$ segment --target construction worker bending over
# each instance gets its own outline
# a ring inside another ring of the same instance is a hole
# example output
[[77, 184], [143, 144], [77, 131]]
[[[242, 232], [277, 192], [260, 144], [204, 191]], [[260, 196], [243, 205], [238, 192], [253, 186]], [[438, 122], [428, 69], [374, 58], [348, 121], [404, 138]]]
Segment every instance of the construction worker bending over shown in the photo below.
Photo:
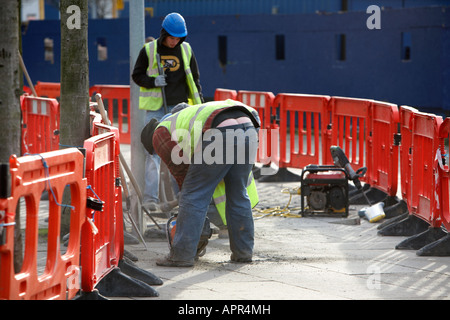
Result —
[[[260, 121], [256, 110], [237, 101], [227, 100], [225, 101], [216, 101], [188, 107], [166, 118], [160, 124], [155, 118], [143, 129], [142, 142], [149, 153], [157, 153], [166, 164], [180, 187], [179, 208], [174, 239], [169, 255], [164, 259], [156, 261], [159, 266], [186, 267], [193, 266], [197, 257], [199, 240], [203, 229], [208, 207], [216, 192], [215, 202], [226, 195], [226, 200], [224, 204], [231, 251], [231, 262], [251, 262], [254, 243], [254, 229], [251, 198], [257, 198], [256, 189], [248, 193], [247, 188], [252, 180], [251, 170], [255, 160], [258, 146], [258, 130]], [[225, 192], [221, 197], [221, 185]]]

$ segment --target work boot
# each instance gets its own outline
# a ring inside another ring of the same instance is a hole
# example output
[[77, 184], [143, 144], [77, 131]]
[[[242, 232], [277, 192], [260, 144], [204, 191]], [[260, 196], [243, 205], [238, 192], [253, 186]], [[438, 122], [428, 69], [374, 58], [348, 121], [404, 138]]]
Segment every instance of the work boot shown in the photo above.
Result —
[[167, 257], [163, 259], [157, 259], [156, 261], [156, 265], [160, 266], [169, 267], [193, 267], [194, 265], [194, 263], [193, 262], [185, 261], [176, 261], [172, 260], [168, 257]]
[[230, 258], [231, 262], [240, 263], [250, 263], [252, 262], [252, 258], [251, 256], [245, 257], [237, 257], [232, 253]]

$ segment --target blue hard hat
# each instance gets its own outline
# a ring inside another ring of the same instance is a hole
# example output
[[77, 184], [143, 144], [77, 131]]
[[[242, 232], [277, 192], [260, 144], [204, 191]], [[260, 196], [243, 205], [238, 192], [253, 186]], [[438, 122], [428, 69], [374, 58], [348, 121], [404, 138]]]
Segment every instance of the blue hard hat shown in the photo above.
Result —
[[176, 13], [171, 13], [167, 15], [163, 21], [162, 26], [171, 36], [176, 37], [183, 38], [181, 37], [186, 37], [188, 33], [187, 30], [186, 24], [184, 19], [180, 14]]

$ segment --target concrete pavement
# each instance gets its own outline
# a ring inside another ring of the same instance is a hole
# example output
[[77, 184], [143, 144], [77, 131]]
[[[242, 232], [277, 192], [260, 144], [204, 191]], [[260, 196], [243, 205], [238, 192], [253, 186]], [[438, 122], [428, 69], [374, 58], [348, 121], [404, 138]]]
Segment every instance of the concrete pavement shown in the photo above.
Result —
[[[407, 237], [384, 237], [376, 235], [378, 223], [370, 223], [366, 220], [361, 219], [359, 224], [352, 224], [358, 221], [357, 210], [364, 206], [351, 205], [351, 214], [347, 218], [321, 217], [268, 216], [255, 219], [255, 249], [253, 262], [249, 264], [230, 263], [230, 253], [228, 240], [213, 235], [208, 245], [206, 255], [200, 258], [193, 268], [170, 268], [156, 266], [155, 260], [168, 253], [168, 246], [165, 239], [152, 239], [147, 241], [148, 251], [141, 245], [127, 245], [126, 248], [140, 259], [136, 264], [141, 268], [151, 272], [163, 280], [163, 286], [154, 286], [160, 297], [144, 299], [161, 300], [294, 300], [309, 299], [317, 300], [328, 299], [336, 300], [397, 299], [450, 299], [450, 257], [418, 257], [414, 251], [395, 250], [395, 246]], [[298, 187], [299, 183], [257, 183], [260, 196], [260, 203], [257, 208], [284, 207], [289, 201], [289, 194], [280, 192], [286, 188], [292, 189]], [[294, 195], [289, 205], [294, 215], [300, 206], [300, 196]]]

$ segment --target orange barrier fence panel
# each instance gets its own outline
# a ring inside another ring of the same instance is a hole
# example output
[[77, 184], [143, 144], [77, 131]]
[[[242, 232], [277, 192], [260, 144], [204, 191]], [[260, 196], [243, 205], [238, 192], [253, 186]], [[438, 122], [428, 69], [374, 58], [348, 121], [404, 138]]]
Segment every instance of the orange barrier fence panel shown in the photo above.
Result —
[[[330, 97], [328, 96], [297, 94], [277, 94], [274, 104], [280, 106], [280, 167], [302, 168], [309, 164], [321, 164], [322, 155], [326, 150], [327, 145], [326, 140], [327, 130], [326, 125], [329, 120], [329, 113], [328, 106]], [[289, 149], [287, 146], [287, 140], [290, 144]]]
[[122, 215], [118, 216], [115, 209], [116, 199], [116, 165], [117, 153], [116, 148], [118, 144], [116, 136], [113, 131], [101, 134], [97, 135], [85, 140], [84, 146], [86, 150], [86, 175], [89, 187], [88, 196], [103, 202], [103, 211], [98, 211], [91, 209], [87, 209], [86, 216], [92, 228], [83, 228], [82, 239], [81, 264], [82, 268], [82, 289], [86, 292], [91, 292], [99, 281], [112, 270], [117, 267], [120, 257], [120, 248], [117, 248], [116, 238], [123, 237]]
[[410, 186], [411, 190], [409, 203], [410, 213], [428, 222], [433, 227], [439, 227], [441, 223], [439, 218], [439, 214], [436, 210], [435, 203], [437, 166], [435, 162], [436, 153], [439, 149], [439, 128], [442, 122], [442, 117], [427, 113], [415, 112], [411, 120], [412, 121], [411, 166], [411, 182]]
[[234, 90], [220, 88], [216, 88], [214, 96], [214, 100], [217, 101], [230, 99], [235, 100], [237, 100], [237, 92]]
[[[341, 97], [332, 97], [330, 101], [331, 109], [332, 136], [331, 143], [339, 146], [343, 149], [349, 160], [354, 170], [364, 166], [369, 168], [371, 165], [370, 161], [371, 157], [367, 143], [369, 135], [372, 130], [370, 116], [371, 100]], [[325, 155], [325, 164], [333, 164], [329, 151]], [[368, 173], [360, 180], [367, 182], [370, 178]]]
[[[259, 133], [259, 152], [258, 150], [256, 161], [264, 164], [268, 164], [271, 162], [272, 154], [272, 129], [276, 129], [271, 122], [271, 114], [276, 111], [273, 107], [275, 96], [270, 92], [246, 91], [242, 90], [238, 92], [236, 99], [237, 100], [257, 110], [261, 123], [261, 127]], [[274, 146], [278, 153], [278, 142]]]
[[57, 100], [50, 98], [43, 98], [23, 95], [21, 98], [22, 124], [22, 135], [21, 150], [22, 154], [29, 153], [39, 153], [51, 151], [59, 149], [60, 106]]
[[39, 97], [45, 97], [52, 98], [56, 99], [60, 97], [60, 92], [61, 88], [60, 83], [44, 82], [40, 82], [39, 80], [35, 86], [34, 86], [36, 93]]
[[450, 136], [450, 118], [446, 118], [443, 122], [440, 127], [439, 133], [440, 145], [440, 152], [438, 160], [439, 180], [439, 186], [438, 190], [440, 189], [438, 201], [442, 222], [447, 230], [450, 230], [450, 185], [449, 156], [448, 157], [449, 151], [448, 144]]
[[123, 257], [124, 247], [124, 235], [122, 197], [122, 188], [120, 180], [120, 134], [119, 130], [115, 127], [109, 126], [105, 124], [101, 123], [95, 123], [93, 131], [95, 136], [97, 135], [110, 132], [114, 133], [115, 138], [114, 141], [114, 186], [115, 184], [114, 193], [114, 201], [115, 229], [114, 246], [115, 252], [115, 256], [119, 258], [120, 261]]
[[[70, 148], [41, 154], [22, 157], [11, 156], [9, 166], [11, 185], [9, 197], [0, 199], [0, 232], [2, 236], [0, 240], [0, 299], [7, 299], [14, 300], [21, 299], [28, 300], [73, 299], [80, 288], [80, 254], [81, 230], [86, 218], [85, 214], [86, 204], [86, 181], [83, 168], [84, 158], [81, 152], [74, 148]], [[45, 269], [42, 274], [38, 274], [37, 267], [38, 239], [38, 219], [39, 207], [42, 193], [47, 190], [49, 194], [47, 249], [47, 255]], [[25, 249], [21, 270], [15, 274], [14, 267], [14, 251], [15, 213], [21, 197], [25, 198], [26, 208]], [[61, 254], [60, 228], [62, 211], [61, 204], [66, 185], [70, 186], [71, 199], [70, 208], [70, 236], [66, 252]]]
[[401, 192], [402, 198], [408, 205], [409, 203], [411, 188], [411, 156], [412, 134], [412, 119], [415, 113], [420, 111], [416, 109], [408, 106], [400, 106], [399, 108], [401, 141], [400, 148], [400, 166], [401, 188]]
[[398, 132], [399, 114], [397, 105], [377, 101], [373, 101], [372, 106], [372, 130], [369, 139], [369, 154], [371, 154], [371, 164], [368, 168], [370, 178], [368, 182], [371, 186], [381, 190], [391, 196], [395, 196], [397, 192], [398, 176], [398, 143], [394, 143], [394, 138]]
[[[101, 95], [110, 120], [111, 124], [118, 123], [118, 126], [120, 134], [120, 143], [129, 144], [131, 143], [130, 116], [130, 87], [126, 85], [96, 85], [90, 88], [89, 93], [91, 97], [96, 93], [100, 93]], [[113, 120], [117, 115], [117, 121]]]

